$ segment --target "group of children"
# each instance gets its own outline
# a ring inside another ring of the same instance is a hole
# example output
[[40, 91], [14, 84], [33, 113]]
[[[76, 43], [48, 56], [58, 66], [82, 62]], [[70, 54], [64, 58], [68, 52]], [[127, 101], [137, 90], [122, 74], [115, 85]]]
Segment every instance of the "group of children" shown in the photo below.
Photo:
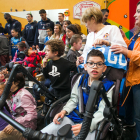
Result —
[[[83, 45], [83, 38], [79, 32], [76, 26], [72, 24], [68, 25], [68, 23], [65, 30], [65, 33], [67, 40], [64, 42], [62, 38], [57, 38], [57, 34], [52, 40], [52, 31], [50, 27], [46, 29], [48, 36], [44, 39], [45, 45], [43, 51], [36, 50], [32, 50], [27, 44], [24, 38], [20, 37], [17, 31], [12, 28], [12, 36], [11, 41], [13, 44], [10, 52], [7, 46], [7, 49], [11, 60], [11, 62], [6, 64], [6, 69], [11, 70], [14, 64], [20, 64], [24, 66], [32, 75], [35, 71], [35, 69], [40, 62], [44, 73], [43, 74], [46, 80], [49, 80], [49, 91], [58, 99], [63, 97], [66, 95], [71, 93], [71, 98], [64, 107], [63, 110], [54, 117], [53, 123], [43, 129], [42, 132], [45, 133], [57, 135], [58, 129], [68, 123], [72, 125], [72, 130], [74, 135], [77, 136], [81, 129], [83, 119], [78, 116], [74, 110], [79, 111], [79, 99], [80, 101], [79, 92], [79, 87], [82, 86], [87, 90], [82, 90], [84, 107], [86, 106], [88, 98], [91, 85], [94, 80], [99, 80], [102, 74], [107, 68], [104, 62], [104, 57], [103, 53], [98, 50], [93, 50], [89, 53], [87, 57], [86, 64], [84, 64], [84, 69], [88, 72], [80, 76], [74, 85], [74, 86], [71, 90], [71, 79], [74, 74], [78, 73], [77, 67], [79, 63], [80, 63], [78, 59], [81, 55], [79, 51]], [[21, 117], [14, 119], [26, 127], [36, 128], [36, 118], [37, 120], [36, 106], [42, 104], [40, 97], [40, 93], [37, 92], [35, 88], [33, 88], [34, 99], [31, 94], [27, 92], [24, 88], [24, 83], [23, 76], [20, 74], [21, 80], [15, 80], [11, 88], [12, 95], [7, 99], [7, 103], [10, 108], [10, 111], [16, 113]], [[86, 139], [89, 140], [94, 139], [95, 135], [95, 130], [99, 121], [103, 120], [103, 111], [105, 107], [105, 103], [102, 99], [98, 104], [94, 117], [91, 124], [90, 131]], [[105, 89], [104, 92], [106, 93], [109, 100], [111, 103], [113, 91], [107, 92], [113, 84], [113, 82], [106, 80], [104, 84]], [[47, 96], [43, 105], [43, 116], [47, 113], [50, 102], [49, 98]], [[8, 125], [10, 130], [6, 131], [6, 126], [0, 131], [4, 132], [11, 132], [15, 129]], [[0, 73], [0, 82], [8, 81], [4, 77], [4, 75]], [[63, 118], [62, 123], [58, 122], [57, 118]], [[17, 102], [14, 104], [13, 100], [15, 100], [18, 99], [18, 104]], [[65, 52], [67, 57], [62, 58]], [[66, 53], [66, 44], [68, 44], [67, 49], [68, 52]], [[105, 88], [107, 83], [110, 87]], [[22, 121], [22, 117], [24, 117], [25, 121]], [[33, 104], [32, 108], [28, 107]], [[20, 133], [17, 134], [22, 138]], [[20, 104], [20, 108], [16, 107]], [[24, 106], [24, 104], [28, 104], [28, 106]], [[18, 113], [20, 109], [20, 116]], [[2, 33], [1, 36], [5, 37]], [[11, 115], [16, 118], [12, 113]], [[4, 85], [2, 88], [4, 89]], [[1, 84], [0, 89], [1, 91]], [[29, 127], [28, 122], [30, 125]]]

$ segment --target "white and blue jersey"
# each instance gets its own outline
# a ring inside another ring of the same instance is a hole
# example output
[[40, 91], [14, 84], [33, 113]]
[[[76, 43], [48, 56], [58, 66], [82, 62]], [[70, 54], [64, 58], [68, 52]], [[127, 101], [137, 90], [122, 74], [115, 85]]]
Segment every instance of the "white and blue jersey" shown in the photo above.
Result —
[[[125, 56], [122, 54], [113, 54], [115, 53], [111, 51], [110, 47], [108, 47], [104, 45], [102, 47], [98, 47], [98, 45], [96, 48], [94, 47], [90, 50], [95, 49], [100, 50], [104, 55], [105, 61], [105, 65], [108, 66], [119, 69], [124, 69], [126, 72], [127, 68], [127, 62]], [[80, 64], [82, 65], [79, 65], [80, 68], [84, 68], [84, 64]], [[87, 59], [86, 61], [86, 58], [84, 63], [86, 63]]]

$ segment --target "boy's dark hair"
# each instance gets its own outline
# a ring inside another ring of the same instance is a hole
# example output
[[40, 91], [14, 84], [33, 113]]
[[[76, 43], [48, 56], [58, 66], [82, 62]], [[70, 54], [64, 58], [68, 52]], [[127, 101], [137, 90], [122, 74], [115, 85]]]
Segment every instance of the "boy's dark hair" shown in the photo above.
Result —
[[28, 48], [24, 50], [25, 55], [29, 57], [28, 52], [29, 48]]
[[62, 13], [57, 13], [60, 14], [64, 17], [64, 14]]
[[79, 43], [77, 42], [81, 39], [82, 41], [82, 39], [81, 35], [77, 34], [75, 34], [71, 37], [70, 41], [70, 45], [73, 46], [73, 43]]
[[54, 52], [58, 52], [58, 55], [57, 56], [59, 57], [63, 55], [64, 53], [65, 46], [63, 41], [62, 40], [55, 39], [47, 41], [45, 45], [50, 45], [51, 47], [51, 51]]
[[34, 16], [30, 13], [27, 13], [28, 16], [29, 14], [32, 18]]
[[42, 8], [39, 12], [39, 14], [42, 14], [47, 12], [43, 9]]
[[4, 33], [4, 28], [0, 26], [0, 33]]
[[107, 9], [103, 9], [101, 10], [103, 14], [104, 15], [107, 11], [109, 14], [109, 10]]
[[52, 31], [52, 28], [51, 27], [47, 27], [46, 30], [50, 29], [48, 30]]
[[103, 61], [104, 63], [104, 58], [105, 60], [104, 55], [101, 51], [93, 49], [93, 50], [90, 51], [87, 56], [87, 62], [90, 56], [91, 57], [97, 56], [100, 57]]
[[25, 79], [23, 74], [21, 73], [17, 73], [16, 77], [14, 79], [14, 83], [19, 82], [18, 87], [20, 89], [24, 87], [25, 85]]
[[26, 49], [26, 44], [24, 42], [20, 42], [16, 45], [20, 45], [18, 46], [23, 49], [25, 47]]

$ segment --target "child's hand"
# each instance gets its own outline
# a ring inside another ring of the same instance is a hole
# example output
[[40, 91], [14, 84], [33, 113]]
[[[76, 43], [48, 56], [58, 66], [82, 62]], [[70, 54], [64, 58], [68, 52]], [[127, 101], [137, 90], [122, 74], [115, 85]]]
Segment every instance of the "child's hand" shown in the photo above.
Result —
[[36, 49], [39, 49], [39, 47], [40, 46], [36, 45]]
[[76, 63], [77, 68], [80, 64], [78, 59], [76, 62]]
[[44, 57], [43, 62], [43, 68], [45, 68], [48, 60], [46, 57]]
[[53, 120], [54, 123], [56, 124], [60, 124], [60, 121], [59, 123], [58, 118], [63, 118], [65, 116], [66, 112], [65, 110], [62, 110], [60, 113], [56, 114]]
[[81, 57], [77, 57], [77, 59], [81, 65], [84, 61], [84, 60], [83, 56], [79, 56]]
[[79, 133], [81, 129], [82, 125], [83, 124], [75, 124], [77, 125], [73, 125], [71, 130], [72, 130], [75, 136], [77, 136]]
[[13, 126], [9, 125], [8, 125], [3, 129], [3, 133], [4, 132], [8, 134], [11, 134], [15, 128]]

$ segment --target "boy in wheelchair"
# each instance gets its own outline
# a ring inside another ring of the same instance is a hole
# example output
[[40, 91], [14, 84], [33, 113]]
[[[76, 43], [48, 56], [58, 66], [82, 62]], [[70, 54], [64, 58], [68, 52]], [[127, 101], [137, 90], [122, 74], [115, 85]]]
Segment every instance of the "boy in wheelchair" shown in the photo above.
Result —
[[[62, 127], [67, 124], [71, 124], [72, 125], [72, 129], [71, 129], [75, 137], [76, 136], [79, 134], [79, 133], [81, 129], [82, 123], [83, 120], [82, 115], [84, 112], [84, 106], [86, 106], [89, 94], [90, 88], [91, 85], [94, 80], [99, 80], [102, 75], [103, 71], [104, 73], [107, 67], [104, 63], [104, 56], [102, 52], [98, 50], [94, 50], [94, 48], [88, 55], [86, 64], [84, 64], [84, 68], [87, 72], [87, 74], [84, 74], [78, 78], [78, 79], [74, 85], [71, 93], [71, 97], [67, 103], [63, 108], [61, 112], [57, 114], [56, 115], [53, 120], [53, 123], [50, 124], [41, 130], [43, 132], [41, 133], [46, 133], [55, 135], [56, 136], [57, 135], [57, 131]], [[93, 131], [97, 128], [97, 124], [104, 119], [103, 113], [105, 106], [105, 104], [101, 97], [100, 98], [96, 111], [94, 114], [94, 119], [93, 117], [92, 122], [90, 128], [90, 132], [89, 132], [87, 137], [86, 140], [93, 140], [95, 137], [95, 131]], [[111, 88], [114, 84], [113, 82], [108, 80], [109, 79], [105, 79], [104, 81], [103, 79], [104, 87], [103, 92], [107, 93], [107, 96], [110, 102], [112, 102], [112, 98], [113, 90], [109, 90], [113, 88]], [[82, 92], [82, 96], [80, 96], [80, 89]], [[62, 120], [61, 124], [58, 120], [59, 120], [62, 119]]]

